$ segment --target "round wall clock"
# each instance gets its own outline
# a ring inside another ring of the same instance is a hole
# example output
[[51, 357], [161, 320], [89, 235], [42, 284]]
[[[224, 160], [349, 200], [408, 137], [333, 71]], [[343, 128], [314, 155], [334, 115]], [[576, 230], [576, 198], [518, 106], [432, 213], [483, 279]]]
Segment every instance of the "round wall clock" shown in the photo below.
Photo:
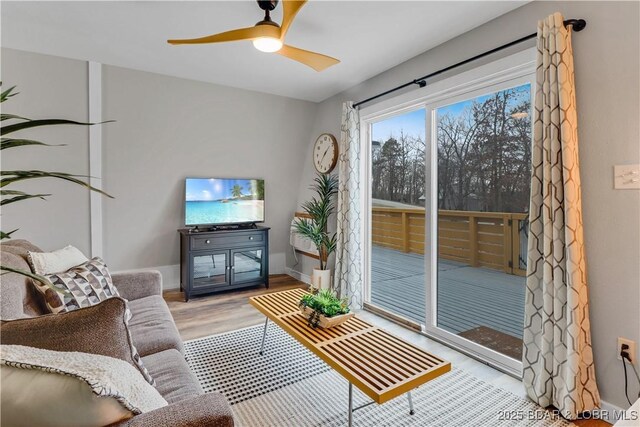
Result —
[[313, 154], [313, 162], [317, 171], [324, 174], [330, 173], [336, 166], [338, 158], [338, 144], [336, 139], [333, 135], [326, 133], [319, 135], [314, 145]]

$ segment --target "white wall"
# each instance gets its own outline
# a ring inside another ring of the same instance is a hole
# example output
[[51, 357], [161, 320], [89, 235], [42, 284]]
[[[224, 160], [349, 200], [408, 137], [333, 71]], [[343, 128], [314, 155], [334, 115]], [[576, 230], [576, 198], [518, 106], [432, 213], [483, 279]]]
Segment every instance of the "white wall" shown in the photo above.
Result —
[[[2, 91], [15, 85], [19, 94], [2, 104], [3, 112], [34, 118], [57, 118], [84, 121], [88, 121], [88, 103], [87, 92], [88, 76], [86, 62], [30, 53], [2, 48], [1, 59]], [[18, 228], [13, 237], [31, 240], [48, 249], [56, 249], [72, 243], [87, 254], [90, 248], [89, 191], [74, 184], [47, 178], [12, 184], [8, 189], [17, 189], [36, 194], [43, 193], [52, 194], [47, 201], [34, 199], [8, 205], [2, 208], [2, 230], [6, 232]], [[83, 126], [53, 126], [14, 134], [52, 144], [67, 144], [61, 147], [50, 147], [32, 146], [14, 148], [2, 151], [1, 170], [18, 170], [29, 169], [64, 172], [84, 175], [88, 175], [88, 128]]]
[[289, 222], [295, 208], [298, 187], [309, 129], [312, 124], [316, 105], [309, 102], [105, 65], [103, 72], [104, 117], [117, 122], [104, 127], [103, 156], [105, 186], [117, 199], [103, 202], [105, 222], [105, 256], [115, 268], [133, 268], [175, 265], [179, 260], [179, 242], [177, 230], [184, 222], [184, 177], [244, 177], [265, 179], [266, 225], [272, 227], [270, 238], [271, 273], [283, 273], [289, 238]]
[[[308, 151], [299, 191], [298, 205], [311, 195], [307, 188], [313, 177], [314, 171], [311, 161], [311, 149], [314, 139], [323, 131], [339, 136], [342, 101], [358, 101], [535, 31], [537, 21], [558, 10], [567, 18], [584, 18], [588, 21], [587, 29], [573, 36], [579, 124], [581, 174], [583, 189], [583, 212], [590, 291], [592, 334], [598, 382], [603, 400], [621, 407], [628, 406], [624, 397], [622, 369], [615, 353], [617, 336], [623, 336], [640, 343], [640, 191], [613, 190], [613, 165], [640, 163], [639, 99], [640, 85], [639, 4], [635, 2], [534, 2], [517, 9], [391, 69], [320, 104], [312, 131], [308, 138]], [[308, 275], [316, 262], [307, 258], [294, 269]], [[530, 48], [534, 42], [524, 43], [518, 49]], [[513, 53], [514, 48], [503, 54]]]
[[[102, 119], [116, 121], [102, 126], [103, 188], [116, 198], [102, 200], [104, 231], [103, 256], [112, 270], [147, 268], [159, 268], [164, 275], [166, 288], [178, 287], [179, 242], [177, 229], [183, 226], [184, 177], [244, 177], [265, 179], [266, 225], [270, 227], [270, 265], [272, 274], [285, 273], [285, 253], [288, 249], [290, 219], [295, 209], [299, 182], [309, 129], [313, 123], [316, 104], [304, 101], [110, 66], [102, 66]], [[2, 48], [2, 75], [5, 87], [17, 84], [21, 94], [5, 104], [3, 111], [34, 117], [55, 117], [86, 121], [88, 117], [88, 66], [86, 62]], [[50, 192], [54, 194], [48, 202], [28, 201], [4, 208], [2, 214], [2, 230], [21, 227], [14, 237], [29, 239], [47, 251], [71, 244], [90, 254], [90, 212], [88, 191], [80, 187], [54, 181], [16, 186], [25, 190]], [[88, 128], [54, 127], [42, 131], [24, 132], [25, 137], [38, 137], [51, 143], [68, 143], [67, 147], [46, 148], [36, 147], [19, 148], [3, 152], [2, 170], [22, 168], [56, 170], [88, 175]]]

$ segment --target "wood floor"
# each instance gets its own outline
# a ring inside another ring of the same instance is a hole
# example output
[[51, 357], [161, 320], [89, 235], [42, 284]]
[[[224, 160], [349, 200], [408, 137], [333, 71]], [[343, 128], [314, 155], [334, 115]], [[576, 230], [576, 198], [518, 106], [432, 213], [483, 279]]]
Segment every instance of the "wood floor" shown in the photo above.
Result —
[[253, 288], [244, 291], [228, 292], [214, 295], [199, 297], [194, 297], [186, 304], [182, 293], [178, 291], [168, 291], [164, 293], [164, 297], [169, 307], [183, 340], [189, 340], [215, 334], [226, 332], [259, 324], [264, 322], [264, 316], [249, 304], [248, 299], [253, 296], [296, 288], [307, 288], [306, 284], [298, 281], [287, 275], [272, 275], [270, 279], [270, 290], [263, 287]]
[[[264, 323], [264, 316], [249, 304], [248, 300], [251, 296], [297, 288], [304, 288], [308, 286], [287, 275], [270, 276], [270, 290], [262, 287], [241, 291], [194, 298], [185, 304], [182, 293], [178, 291], [166, 291], [164, 296], [184, 341]], [[520, 381], [487, 366], [409, 329], [398, 325], [369, 312], [362, 312], [357, 315], [364, 320], [383, 328], [452, 362], [452, 365], [465, 369], [479, 378], [523, 397], [524, 395]], [[611, 424], [597, 420], [582, 420], [573, 422], [580, 427], [607, 427]]]

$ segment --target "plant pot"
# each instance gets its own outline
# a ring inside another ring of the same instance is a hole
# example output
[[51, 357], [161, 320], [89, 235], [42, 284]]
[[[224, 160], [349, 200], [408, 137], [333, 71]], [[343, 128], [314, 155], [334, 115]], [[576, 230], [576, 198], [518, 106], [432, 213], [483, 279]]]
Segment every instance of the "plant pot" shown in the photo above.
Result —
[[317, 289], [330, 289], [331, 285], [331, 270], [327, 269], [328, 270], [321, 270], [317, 268], [314, 268], [311, 279], [312, 286]]
[[[318, 326], [322, 328], [329, 328], [340, 325], [345, 322], [354, 317], [354, 312], [349, 313], [332, 317], [327, 317], [323, 315], [320, 315]], [[308, 307], [304, 307], [300, 309], [302, 314], [307, 320], [315, 310]]]

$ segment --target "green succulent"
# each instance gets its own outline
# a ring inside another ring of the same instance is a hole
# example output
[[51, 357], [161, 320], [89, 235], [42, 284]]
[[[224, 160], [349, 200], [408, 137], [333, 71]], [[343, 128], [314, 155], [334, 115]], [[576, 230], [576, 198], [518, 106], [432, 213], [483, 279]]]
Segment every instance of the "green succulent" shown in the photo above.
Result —
[[312, 288], [311, 293], [303, 296], [298, 304], [302, 308], [306, 307], [312, 309], [313, 311], [308, 320], [309, 325], [315, 329], [318, 325], [320, 320], [320, 316], [323, 315], [326, 317], [332, 317], [349, 313], [350, 311], [347, 304], [346, 299], [339, 299], [333, 291], [326, 289], [316, 290]]

